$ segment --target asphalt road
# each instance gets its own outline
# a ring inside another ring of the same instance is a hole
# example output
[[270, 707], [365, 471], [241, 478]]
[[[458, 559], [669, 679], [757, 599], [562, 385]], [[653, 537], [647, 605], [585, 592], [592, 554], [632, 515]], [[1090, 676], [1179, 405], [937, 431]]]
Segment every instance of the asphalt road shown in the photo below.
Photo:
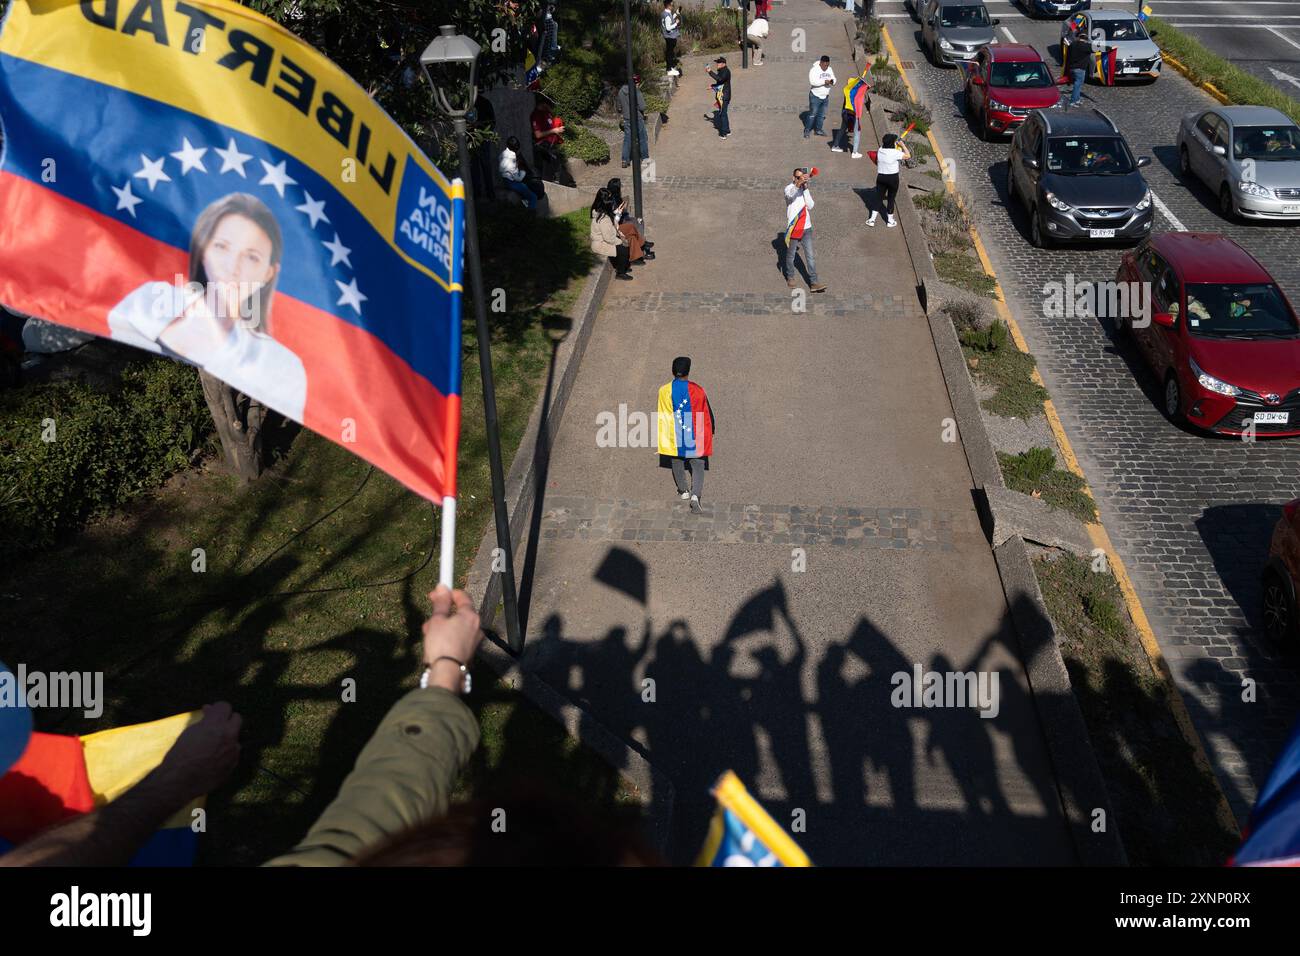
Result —
[[[1300, 685], [1295, 662], [1268, 645], [1258, 632], [1259, 577], [1281, 504], [1300, 493], [1300, 441], [1228, 441], [1175, 428], [1160, 412], [1155, 383], [1127, 346], [1117, 345], [1107, 322], [1090, 319], [1047, 319], [1042, 312], [1046, 285], [1072, 274], [1080, 281], [1114, 278], [1122, 247], [1037, 250], [1029, 244], [1024, 212], [1008, 208], [1005, 193], [1007, 143], [980, 143], [960, 112], [961, 74], [931, 67], [920, 52], [916, 24], [892, 18], [889, 29], [904, 59], [914, 64], [908, 75], [934, 113], [936, 133], [976, 214], [978, 226], [1099, 502], [1104, 520], [1128, 568], [1234, 811], [1244, 818], [1300, 708]], [[1174, 144], [1180, 115], [1215, 102], [1176, 73], [1168, 70], [1155, 84], [1106, 88], [1089, 83], [1085, 97], [1116, 120], [1136, 154], [1154, 157], [1144, 176], [1159, 199], [1155, 232], [1180, 229], [1228, 234], [1263, 262], [1295, 302], [1300, 300], [1300, 226], [1224, 223], [1207, 189], [1180, 181]], [[1058, 23], [1029, 20], [1003, 5], [999, 29], [1007, 36], [1034, 45], [1056, 65]], [[1257, 681], [1257, 703], [1242, 700], [1243, 681]]]
[[[1195, 36], [1211, 50], [1291, 96], [1300, 99], [1300, 0], [1147, 0], [1155, 15]], [[991, 15], [1015, 32], [1015, 24], [1026, 22], [1021, 0], [985, 0]], [[888, 23], [912, 20], [903, 0], [877, 0], [876, 11]], [[1094, 0], [1093, 7], [1135, 11], [1139, 5], [1135, 0]], [[1038, 21], [1054, 27], [1055, 21]]]

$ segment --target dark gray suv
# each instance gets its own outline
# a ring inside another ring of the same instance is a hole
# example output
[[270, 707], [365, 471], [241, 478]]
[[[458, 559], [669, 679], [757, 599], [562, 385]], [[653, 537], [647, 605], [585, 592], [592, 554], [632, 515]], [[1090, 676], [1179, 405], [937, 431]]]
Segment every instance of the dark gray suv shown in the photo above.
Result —
[[1113, 122], [1101, 110], [1033, 111], [1013, 136], [1008, 162], [1007, 188], [1010, 201], [1022, 201], [1030, 215], [1031, 240], [1035, 246], [1044, 247], [1060, 241], [1140, 241], [1150, 235], [1154, 215], [1152, 195], [1139, 169], [1150, 164], [1150, 157], [1135, 159], [1125, 139]]

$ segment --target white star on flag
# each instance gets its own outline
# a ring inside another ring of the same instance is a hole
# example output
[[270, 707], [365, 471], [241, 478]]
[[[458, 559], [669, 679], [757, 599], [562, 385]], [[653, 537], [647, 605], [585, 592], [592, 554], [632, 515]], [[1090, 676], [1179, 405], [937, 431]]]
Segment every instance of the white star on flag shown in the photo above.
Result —
[[310, 219], [310, 225], [314, 229], [318, 222], [322, 220], [329, 224], [330, 221], [324, 212], [324, 204], [323, 200], [314, 200], [309, 193], [304, 190], [304, 195], [306, 200], [304, 204], [294, 207], [296, 211], [304, 212]]
[[142, 153], [141, 158], [143, 164], [140, 170], [134, 173], [134, 177], [145, 179], [148, 183], [151, 193], [159, 181], [172, 182], [171, 177], [162, 169], [166, 157], [161, 157], [156, 160], [152, 160]]
[[285, 169], [286, 161], [282, 160], [279, 164], [272, 165], [265, 160], [259, 160], [265, 169], [265, 176], [259, 181], [259, 185], [272, 185], [282, 199], [285, 195], [284, 188], [289, 185], [296, 185], [297, 181], [290, 177]]
[[203, 162], [203, 156], [207, 153], [207, 148], [197, 148], [193, 146], [186, 136], [183, 140], [183, 149], [169, 154], [181, 163], [181, 174], [185, 175], [192, 169], [196, 169], [206, 174], [207, 170]]
[[251, 154], [244, 154], [239, 151], [232, 136], [227, 149], [214, 148], [214, 152], [222, 157], [222, 166], [219, 172], [224, 173], [234, 170], [242, 177], [247, 178], [244, 169], [244, 165], [253, 158]]
[[323, 242], [324, 247], [330, 250], [331, 254], [331, 260], [330, 267], [334, 266], [341, 262], [345, 263], [350, 268], [352, 268], [350, 260], [350, 249], [341, 243], [337, 232], [332, 242]]
[[339, 280], [334, 280], [341, 292], [337, 305], [351, 305], [357, 313], [361, 315], [361, 303], [369, 298], [358, 290], [355, 277], [346, 285]]
[[126, 209], [134, 218], [136, 217], [135, 206], [144, 201], [140, 198], [133, 195], [129, 179], [124, 186], [119, 188], [115, 186], [111, 187], [118, 199], [116, 210]]

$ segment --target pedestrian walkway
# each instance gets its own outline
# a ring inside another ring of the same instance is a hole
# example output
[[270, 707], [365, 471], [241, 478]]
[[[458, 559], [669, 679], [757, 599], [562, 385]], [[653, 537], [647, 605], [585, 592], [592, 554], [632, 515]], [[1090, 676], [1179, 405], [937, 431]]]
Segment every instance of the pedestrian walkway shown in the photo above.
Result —
[[[900, 230], [863, 226], [874, 166], [801, 135], [809, 66], [826, 52], [841, 83], [852, 71], [844, 11], [816, 0], [793, 0], [773, 9], [768, 63], [745, 71], [733, 55], [732, 137], [723, 141], [703, 117], [711, 103], [704, 57], [688, 58], [655, 154], [655, 180], [645, 186], [645, 215], [658, 259], [635, 269], [635, 282], [614, 284], [599, 316], [552, 453], [534, 558], [525, 569], [528, 667], [645, 754], [675, 782], [672, 859], [688, 863], [705, 836], [714, 778], [731, 768], [819, 864], [1049, 864], [1074, 862], [1074, 854], [992, 556], [972, 504], [971, 477], [960, 443], [942, 439], [952, 413]], [[658, 467], [653, 425], [640, 442], [633, 413], [650, 414], [676, 355], [687, 355], [717, 414], [715, 450], [698, 517], [676, 498], [669, 471]], [[785, 207], [781, 191], [796, 165], [822, 168], [812, 183], [816, 263], [827, 293], [806, 296], [807, 312], [796, 312], [780, 270]], [[967, 708], [895, 708], [896, 673], [912, 676], [914, 663], [928, 670], [997, 673], [999, 691], [996, 717]], [[623, 421], [626, 448], [598, 441], [605, 413]], [[806, 56], [787, 55], [795, 27], [807, 31]], [[834, 91], [826, 131], [837, 128], [842, 94]], [[876, 146], [868, 129], [862, 151]]]

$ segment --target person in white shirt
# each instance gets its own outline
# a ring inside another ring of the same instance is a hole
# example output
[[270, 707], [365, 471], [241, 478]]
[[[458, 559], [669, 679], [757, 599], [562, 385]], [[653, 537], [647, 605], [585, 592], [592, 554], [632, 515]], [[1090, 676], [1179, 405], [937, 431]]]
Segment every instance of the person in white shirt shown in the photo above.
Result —
[[665, 57], [667, 68], [667, 75], [677, 77], [681, 75], [680, 71], [677, 67], [676, 48], [679, 36], [680, 22], [680, 16], [675, 9], [673, 0], [664, 0], [661, 22], [662, 33], [665, 43]]
[[805, 120], [804, 139], [811, 135], [827, 136], [823, 128], [830, 92], [836, 81], [834, 73], [830, 66], [831, 58], [823, 54], [809, 71], [809, 108]]
[[527, 165], [520, 155], [521, 145], [516, 136], [508, 138], [499, 160], [499, 172], [507, 188], [519, 195], [529, 210], [535, 210], [538, 200], [538, 196], [527, 180], [529, 179]]
[[787, 246], [783, 265], [783, 270], [788, 286], [792, 288], [797, 287], [794, 262], [796, 249], [801, 248], [809, 283], [809, 291], [814, 293], [825, 292], [826, 286], [819, 282], [816, 270], [812, 240], [812, 226], [811, 213], [815, 204], [809, 188], [810, 178], [816, 171], [815, 166], [812, 170], [797, 168], [793, 171], [792, 182], [783, 188], [786, 202], [786, 223], [785, 238]]
[[111, 339], [174, 358], [196, 366], [286, 417], [302, 423], [307, 393], [307, 376], [298, 356], [271, 336], [271, 308], [281, 267], [284, 240], [274, 215], [258, 197], [235, 192], [209, 205], [197, 220], [191, 235], [189, 281], [185, 285], [158, 281], [145, 283], [126, 296], [107, 315]]
[[[892, 228], [896, 226], [895, 209], [895, 199], [898, 193], [901, 163], [910, 157], [910, 153], [905, 143], [893, 132], [884, 136], [876, 155], [878, 171], [876, 183], [876, 191], [881, 210], [885, 213], [887, 227]], [[865, 225], [874, 227], [879, 212], [873, 209]]]
[[746, 33], [749, 45], [752, 49], [753, 65], [763, 65], [763, 52], [762, 41], [769, 36], [769, 25], [766, 18], [758, 16], [750, 25]]

